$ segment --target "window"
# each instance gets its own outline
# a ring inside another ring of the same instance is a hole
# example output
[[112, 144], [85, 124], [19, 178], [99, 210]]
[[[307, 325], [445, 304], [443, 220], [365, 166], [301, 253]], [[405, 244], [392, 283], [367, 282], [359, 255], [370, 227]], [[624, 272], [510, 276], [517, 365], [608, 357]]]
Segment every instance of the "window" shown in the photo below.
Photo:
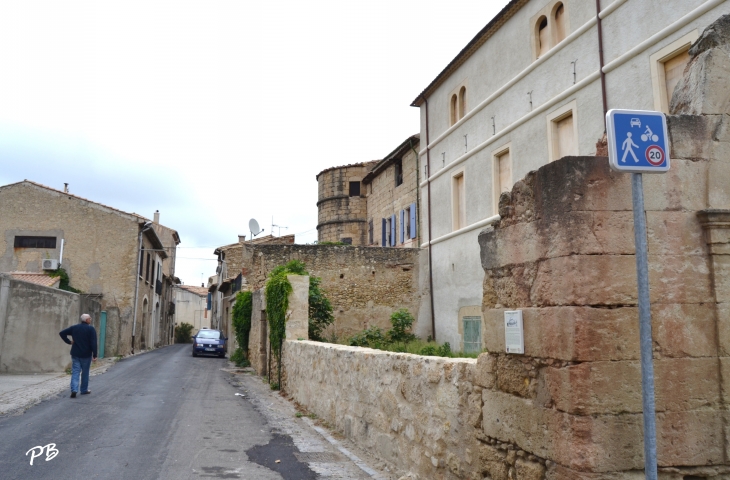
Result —
[[466, 108], [466, 87], [462, 86], [459, 91], [459, 119], [463, 118], [465, 114]]
[[565, 9], [563, 3], [558, 3], [556, 6], [554, 15], [555, 39], [555, 44], [559, 43], [566, 37], [565, 20]]
[[405, 243], [407, 228], [407, 224], [409, 216], [407, 214], [405, 208], [400, 211], [400, 242], [401, 244]]
[[576, 100], [554, 111], [547, 117], [548, 125], [548, 131], [549, 161], [557, 160], [565, 156], [579, 155], [577, 140]]
[[457, 115], [457, 111], [458, 99], [456, 94], [451, 95], [450, 110], [450, 116], [451, 118], [450, 125], [454, 125], [458, 120]]
[[349, 182], [349, 196], [351, 197], [356, 196], [360, 196], [360, 184], [359, 180], [354, 182]]
[[374, 223], [372, 219], [370, 219], [369, 222], [369, 243], [371, 246], [374, 242]]
[[493, 172], [493, 212], [495, 215], [499, 213], [499, 199], [502, 193], [510, 191], [513, 185], [512, 174], [511, 144], [506, 145], [492, 153], [494, 165]]
[[464, 172], [460, 171], [452, 177], [452, 226], [454, 231], [462, 228], [466, 226], [465, 197], [465, 189]]
[[145, 280], [149, 283], [150, 269], [151, 256], [149, 252], [147, 254], [146, 268], [145, 275]]
[[650, 56], [653, 89], [654, 91], [654, 108], [665, 113], [669, 113], [669, 106], [674, 91], [679, 81], [683, 77], [684, 70], [690, 59], [688, 51], [691, 45], [698, 37], [698, 31], [694, 30], [659, 50]]
[[384, 218], [383, 217], [381, 224], [381, 246], [385, 248], [388, 244], [388, 220]]
[[548, 33], [548, 21], [546, 17], [542, 17], [539, 21], [537, 27], [538, 32], [536, 37], [537, 41], [537, 56], [538, 58], [544, 55], [550, 48], [549, 44]]
[[465, 116], [466, 112], [466, 87], [463, 83], [450, 93], [450, 125], [453, 125]]
[[344, 237], [340, 239], [341, 242], [347, 245], [352, 245], [352, 237]]
[[402, 160], [403, 159], [397, 159], [394, 165], [395, 167], [394, 178], [395, 176], [395, 187], [400, 186], [403, 182]]
[[15, 236], [14, 241], [14, 248], [35, 248], [56, 249], [56, 237], [30, 236]]
[[139, 266], [139, 275], [141, 278], [143, 274], [144, 264], [144, 257], [145, 259], [144, 250], [144, 246], [142, 246], [140, 251]]
[[463, 321], [464, 342], [463, 351], [466, 353], [477, 353], [481, 352], [481, 316], [464, 316], [462, 321]]

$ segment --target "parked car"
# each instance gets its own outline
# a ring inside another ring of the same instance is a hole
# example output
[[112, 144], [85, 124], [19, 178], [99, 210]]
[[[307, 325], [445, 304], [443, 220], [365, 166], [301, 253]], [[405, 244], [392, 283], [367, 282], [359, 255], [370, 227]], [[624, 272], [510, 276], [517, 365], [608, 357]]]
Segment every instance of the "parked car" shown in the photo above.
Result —
[[220, 357], [224, 357], [226, 352], [226, 344], [227, 338], [218, 330], [205, 328], [201, 329], [192, 337], [193, 341], [193, 345], [192, 356], [195, 357], [199, 355], [216, 355]]

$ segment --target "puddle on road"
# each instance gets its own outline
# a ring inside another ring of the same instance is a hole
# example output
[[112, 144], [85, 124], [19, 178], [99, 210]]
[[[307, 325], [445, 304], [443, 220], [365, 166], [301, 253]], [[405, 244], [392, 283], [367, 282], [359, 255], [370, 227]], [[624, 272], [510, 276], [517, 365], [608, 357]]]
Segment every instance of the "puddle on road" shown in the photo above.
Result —
[[[298, 457], [300, 453], [294, 444], [290, 436], [273, 433], [272, 439], [268, 444], [255, 446], [245, 452], [248, 456], [250, 461], [265, 467], [278, 473], [286, 480], [317, 480], [316, 474], [310, 469], [308, 464], [300, 461]], [[277, 459], [281, 462], [276, 463]]]

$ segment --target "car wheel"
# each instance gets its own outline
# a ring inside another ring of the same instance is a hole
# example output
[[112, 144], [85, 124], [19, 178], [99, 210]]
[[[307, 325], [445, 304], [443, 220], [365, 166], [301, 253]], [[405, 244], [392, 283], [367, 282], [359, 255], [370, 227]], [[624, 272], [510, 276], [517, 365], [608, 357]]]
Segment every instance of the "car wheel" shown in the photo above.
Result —
[[222, 353], [218, 355], [220, 359], [221, 358], [225, 358], [225, 353]]

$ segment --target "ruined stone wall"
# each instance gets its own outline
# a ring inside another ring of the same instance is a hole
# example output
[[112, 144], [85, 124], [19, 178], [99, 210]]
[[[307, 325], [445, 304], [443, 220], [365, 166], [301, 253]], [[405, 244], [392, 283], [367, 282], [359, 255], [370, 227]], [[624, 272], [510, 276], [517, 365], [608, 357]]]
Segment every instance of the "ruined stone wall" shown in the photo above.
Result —
[[314, 245], [243, 245], [243, 271], [247, 288], [254, 291], [264, 287], [269, 271], [294, 259], [303, 260], [309, 273], [322, 279], [322, 287], [334, 308], [335, 324], [325, 333], [343, 339], [372, 325], [390, 329], [390, 315], [399, 308], [407, 308], [417, 319], [420, 303], [419, 280], [419, 249], [404, 249]]
[[[613, 474], [638, 474], [643, 467], [641, 381], [637, 299], [630, 175], [612, 172], [605, 157], [568, 157], [547, 165], [518, 182], [510, 193], [500, 197], [501, 223], [479, 234], [484, 272], [483, 341], [492, 356], [494, 384], [483, 392], [483, 448], [494, 459], [488, 469], [493, 475], [506, 468], [506, 458], [491, 443], [504, 441], [540, 458], [550, 465], [547, 478], [617, 478]], [[670, 467], [685, 475], [730, 472], [725, 413], [728, 399], [720, 372], [728, 353], [718, 349], [717, 320], [711, 273], [711, 261], [697, 213], [706, 207], [708, 166], [719, 159], [686, 155], [685, 148], [697, 132], [682, 128], [686, 119], [671, 119], [670, 128], [673, 144], [671, 171], [663, 175], [644, 175], [644, 184], [648, 233], [656, 389], [658, 461], [667, 479]], [[525, 355], [505, 355], [503, 311], [515, 309], [524, 311]]]
[[[382, 245], [382, 219], [396, 215], [396, 232], [397, 236], [396, 247], [416, 248], [419, 246], [417, 241], [418, 236], [412, 240], [406, 230], [405, 235], [405, 241], [401, 242], [400, 232], [401, 224], [400, 211], [411, 207], [412, 204], [417, 204], [418, 179], [417, 174], [418, 164], [417, 157], [413, 151], [409, 151], [401, 158], [402, 166], [403, 182], [400, 186], [395, 186], [395, 164], [390, 165], [377, 175], [368, 186], [367, 201], [367, 210], [368, 222], [372, 221], [373, 229], [373, 240], [372, 245]], [[418, 150], [418, 142], [413, 147]], [[418, 214], [416, 220], [418, 228]]]
[[317, 176], [318, 186], [318, 242], [338, 242], [344, 239], [351, 239], [352, 245], [367, 245], [367, 201], [365, 197], [365, 192], [361, 185], [360, 195], [350, 197], [349, 192], [349, 182], [360, 182], [375, 164], [377, 162], [368, 162], [332, 168], [322, 172]]
[[481, 388], [475, 382], [477, 360], [428, 357], [306, 341], [287, 341], [284, 346], [283, 361], [286, 373], [283, 387], [288, 396], [333, 426], [351, 440], [400, 470], [416, 473], [424, 480], [468, 478], [482, 480], [479, 456], [479, 443], [476, 439], [481, 421]]

